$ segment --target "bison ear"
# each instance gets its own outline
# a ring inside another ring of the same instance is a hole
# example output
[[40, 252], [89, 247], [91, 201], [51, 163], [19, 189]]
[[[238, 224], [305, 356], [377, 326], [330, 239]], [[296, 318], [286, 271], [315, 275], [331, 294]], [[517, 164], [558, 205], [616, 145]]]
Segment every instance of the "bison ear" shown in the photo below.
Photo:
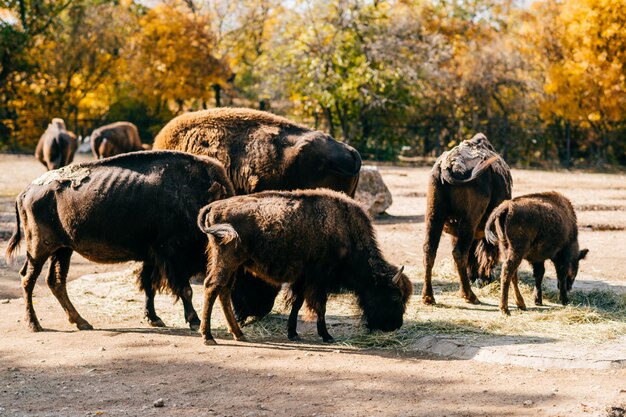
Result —
[[578, 258], [578, 260], [584, 260], [589, 251], [589, 249], [585, 249], [587, 248], [580, 250]]
[[399, 285], [400, 283], [401, 277], [404, 270], [404, 266], [403, 265], [395, 275], [392, 280], [393, 284], [395, 285]]

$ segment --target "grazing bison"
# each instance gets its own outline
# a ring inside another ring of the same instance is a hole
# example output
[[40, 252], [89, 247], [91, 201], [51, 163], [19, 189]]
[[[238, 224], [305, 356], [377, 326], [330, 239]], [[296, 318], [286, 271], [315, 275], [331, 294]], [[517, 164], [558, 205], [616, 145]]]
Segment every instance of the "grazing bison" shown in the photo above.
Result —
[[370, 218], [361, 207], [343, 194], [328, 190], [306, 190], [291, 192], [263, 192], [247, 196], [239, 196], [211, 204], [201, 210], [198, 219], [199, 227], [209, 235], [209, 272], [204, 284], [205, 294], [201, 331], [206, 344], [214, 344], [210, 327], [210, 316], [215, 299], [219, 294], [230, 331], [236, 339], [241, 340], [243, 335], [234, 316], [230, 302], [230, 293], [233, 282], [233, 275], [238, 268], [243, 267], [260, 279], [276, 285], [291, 283], [292, 307], [287, 326], [289, 340], [300, 339], [296, 331], [297, 315], [304, 301], [317, 316], [317, 332], [327, 342], [332, 340], [325, 323], [326, 302], [329, 294], [345, 290], [355, 292], [368, 329], [394, 330], [402, 325], [406, 304], [412, 292], [412, 285], [403, 272], [386, 261], [378, 248]]
[[[214, 157], [224, 164], [237, 194], [246, 194], [268, 190], [286, 190], [324, 188], [345, 192], [348, 196], [354, 196], [359, 177], [361, 158], [355, 149], [334, 139], [325, 133], [313, 130], [271, 113], [242, 108], [217, 108], [180, 115], [168, 123], [155, 138], [154, 148], [179, 150]], [[233, 292], [233, 304], [238, 320], [243, 322], [248, 316], [264, 316], [271, 311], [278, 289], [239, 270]]]
[[[424, 257], [425, 279], [422, 296], [424, 304], [435, 304], [431, 280], [433, 267], [442, 231], [443, 229], [453, 237], [453, 256], [460, 281], [461, 296], [469, 303], [480, 303], [470, 287], [470, 280], [476, 280], [478, 275], [482, 281], [489, 281], [491, 269], [498, 257], [498, 248], [487, 244], [484, 240], [484, 225], [491, 211], [504, 200], [510, 199], [512, 182], [509, 166], [496, 152], [485, 136], [479, 133], [470, 140], [463, 141], [460, 145], [442, 154], [435, 163], [432, 171], [427, 194], [426, 225], [426, 235], [424, 245]], [[480, 263], [477, 258], [483, 259]], [[479, 271], [479, 265], [483, 266]]]
[[40, 138], [35, 151], [35, 156], [48, 170], [52, 170], [60, 168], [71, 163], [74, 157], [78, 144], [76, 136], [71, 132], [67, 131], [64, 121], [59, 118], [54, 118]]
[[110, 157], [119, 154], [150, 149], [150, 146], [142, 144], [137, 127], [133, 124], [129, 122], [118, 122], [102, 126], [94, 130], [90, 136], [92, 151], [96, 159], [100, 159]]
[[139, 152], [82, 164], [76, 164], [47, 173], [34, 181], [17, 197], [16, 206], [17, 225], [6, 250], [7, 261], [15, 254], [22, 238], [19, 227], [22, 222], [27, 246], [26, 260], [20, 272], [26, 309], [26, 320], [31, 331], [41, 331], [32, 303], [33, 288], [46, 260], [50, 259], [47, 283], [67, 314], [70, 322], [82, 330], [91, 329], [91, 325], [80, 316], [68, 298], [65, 284], [72, 253], [76, 251], [89, 260], [101, 263], [113, 263], [133, 260], [143, 262], [138, 278], [138, 285], [146, 293], [145, 315], [152, 326], [165, 326], [154, 310], [154, 295], [156, 290], [169, 289], [177, 299], [182, 298], [186, 321], [195, 329], [201, 324], [191, 302], [192, 292], [189, 282], [190, 276], [206, 271], [206, 254], [207, 236], [197, 228], [197, 216], [200, 209], [212, 201], [233, 195], [234, 191], [222, 165], [212, 158], [200, 157], [178, 152]]
[[542, 291], [541, 286], [545, 270], [543, 261], [550, 259], [554, 264], [557, 274], [561, 301], [564, 306], [568, 303], [567, 292], [571, 289], [577, 274], [579, 263], [588, 254], [588, 249], [579, 250], [576, 215], [570, 200], [555, 191], [526, 195], [501, 203], [490, 215], [485, 227], [486, 240], [492, 245], [502, 244], [506, 254], [501, 274], [501, 287], [500, 310], [508, 316], [508, 293], [512, 281], [517, 305], [522, 310], [526, 309], [524, 301], [518, 287], [517, 270], [522, 260], [526, 259], [532, 264], [535, 281], [534, 300], [536, 305], [542, 305]]

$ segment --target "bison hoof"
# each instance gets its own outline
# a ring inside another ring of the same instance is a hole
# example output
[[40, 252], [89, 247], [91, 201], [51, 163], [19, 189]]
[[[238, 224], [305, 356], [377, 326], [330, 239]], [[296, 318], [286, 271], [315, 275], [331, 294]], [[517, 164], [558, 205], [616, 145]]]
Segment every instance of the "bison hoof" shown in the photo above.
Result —
[[87, 322], [82, 322], [84, 323], [77, 324], [77, 328], [80, 330], [93, 330], [93, 326]]
[[150, 326], [155, 327], [165, 327], [165, 325], [163, 321], [160, 318], [156, 320], [148, 320]]
[[543, 306], [543, 304], [541, 300], [535, 300], [534, 304], [537, 306]]
[[204, 339], [204, 345], [210, 346], [217, 345], [216, 341], [212, 338], [208, 339]]
[[522, 305], [517, 305], [517, 306], [520, 310], [525, 311], [527, 310], [527, 308], [525, 304], [520, 304]]
[[331, 336], [323, 338], [323, 342], [326, 343], [334, 343], [335, 341], [335, 339]]
[[481, 303], [479, 299], [474, 295], [476, 294], [471, 293], [471, 294], [467, 296], [463, 296], [463, 298], [467, 303], [476, 305]]
[[435, 300], [433, 296], [423, 296], [422, 299], [423, 303], [427, 305], [434, 305], [436, 304]]
[[288, 339], [291, 341], [300, 341], [302, 340], [299, 334], [297, 333], [292, 334], [288, 335]]
[[242, 336], [234, 336], [234, 338], [236, 341], [243, 342], [248, 342], [248, 340], [245, 335], [240, 335]]
[[200, 323], [199, 321], [197, 322], [190, 322], [189, 325], [190, 329], [194, 331], [198, 331], [200, 327]]
[[28, 325], [28, 327], [29, 331], [34, 332], [39, 332], [43, 330], [42, 326], [37, 322], [30, 322]]
[[510, 316], [510, 311], [507, 309], [501, 309], [501, 315], [505, 317]]

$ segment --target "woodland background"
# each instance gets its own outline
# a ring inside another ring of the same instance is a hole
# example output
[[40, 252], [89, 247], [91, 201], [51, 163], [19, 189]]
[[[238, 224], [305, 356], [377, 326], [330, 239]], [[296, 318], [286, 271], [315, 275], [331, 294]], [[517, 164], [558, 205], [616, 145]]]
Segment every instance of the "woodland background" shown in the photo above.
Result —
[[78, 0], [0, 0], [0, 149], [6, 151], [30, 151], [53, 116], [64, 118], [69, 129], [84, 136], [101, 124], [125, 119], [138, 125], [143, 141], [148, 143], [166, 122], [181, 112], [226, 105], [259, 108], [281, 114], [327, 132], [357, 148], [367, 158], [386, 160], [404, 157], [433, 156], [482, 130], [507, 160], [518, 165], [603, 167], [626, 164], [626, 2], [622, 0], [540, 0], [520, 3], [510, 0], [288, 0], [188, 0], [184, 1]]

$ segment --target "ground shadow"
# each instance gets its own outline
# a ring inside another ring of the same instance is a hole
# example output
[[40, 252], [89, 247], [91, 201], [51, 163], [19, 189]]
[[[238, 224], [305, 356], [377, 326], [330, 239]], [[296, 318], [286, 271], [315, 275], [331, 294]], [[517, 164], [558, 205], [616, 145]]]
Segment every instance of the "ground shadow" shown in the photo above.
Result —
[[420, 223], [424, 222], [424, 215], [391, 215], [385, 213], [384, 215], [378, 216], [374, 219], [374, 224], [383, 224], [381, 225], [390, 224], [416, 223]]

